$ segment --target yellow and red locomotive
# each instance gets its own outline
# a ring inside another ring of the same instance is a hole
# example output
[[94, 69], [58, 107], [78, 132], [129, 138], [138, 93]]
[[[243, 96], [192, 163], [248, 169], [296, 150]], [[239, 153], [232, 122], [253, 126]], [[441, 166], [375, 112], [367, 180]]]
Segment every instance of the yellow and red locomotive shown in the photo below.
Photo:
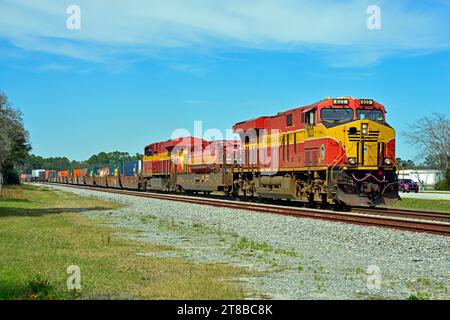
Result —
[[240, 141], [214, 141], [210, 142], [199, 138], [189, 137], [183, 137], [162, 142], [156, 143], [150, 145], [145, 148], [145, 155], [143, 160], [144, 168], [141, 179], [141, 188], [149, 190], [185, 192], [200, 192], [210, 193], [216, 191], [221, 191], [228, 194], [233, 183], [233, 168], [235, 164], [236, 155], [239, 149]]
[[240, 134], [243, 145], [243, 164], [237, 169], [239, 176], [235, 181], [235, 189], [241, 190], [245, 193], [256, 194], [261, 197], [338, 203], [350, 206], [388, 204], [399, 198], [395, 162], [395, 131], [387, 123], [385, 117], [386, 111], [382, 105], [370, 99], [357, 99], [346, 97], [335, 99], [329, 98], [308, 106], [297, 108], [268, 117], [262, 117], [236, 124], [233, 128], [235, 132]]

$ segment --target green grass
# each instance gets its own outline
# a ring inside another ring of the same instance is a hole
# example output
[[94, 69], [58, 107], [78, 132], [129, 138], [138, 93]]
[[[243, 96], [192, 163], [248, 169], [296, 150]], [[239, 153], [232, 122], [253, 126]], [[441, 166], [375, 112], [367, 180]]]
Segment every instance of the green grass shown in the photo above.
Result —
[[391, 207], [395, 208], [410, 209], [421, 209], [433, 211], [450, 212], [450, 201], [446, 200], [427, 200], [421, 199], [405, 198], [397, 202]]
[[447, 286], [443, 283], [434, 281], [428, 278], [424, 277], [419, 277], [414, 280], [409, 280], [405, 282], [406, 287], [412, 292], [408, 299], [411, 300], [423, 300], [434, 299], [437, 297], [441, 296], [445, 297], [448, 292]]
[[245, 238], [241, 238], [240, 241], [233, 244], [232, 249], [237, 250], [247, 250], [251, 252], [260, 251], [266, 253], [272, 252], [276, 254], [285, 255], [295, 257], [299, 255], [296, 251], [292, 250], [279, 249], [275, 249], [265, 242], [264, 243], [260, 243], [252, 241], [249, 240]]
[[240, 241], [234, 244], [233, 247], [234, 248], [238, 250], [242, 250], [261, 251], [259, 250], [266, 252], [273, 251], [272, 247], [270, 246], [266, 243], [259, 243], [247, 240], [246, 238], [241, 238]]
[[450, 191], [434, 190], [424, 190], [422, 191], [421, 192], [421, 193], [436, 194], [450, 194]]
[[[118, 204], [77, 196], [73, 194], [28, 186], [5, 188], [0, 199], [0, 299], [171, 299], [240, 299], [246, 297], [242, 287], [236, 282], [230, 280], [247, 274], [244, 270], [221, 264], [204, 264], [191, 262], [180, 258], [165, 258], [135, 254], [165, 251], [169, 248], [123, 239], [118, 235], [125, 230], [109, 228], [106, 221], [95, 221], [79, 213], [94, 210], [113, 210], [119, 207]], [[68, 275], [66, 271], [69, 265], [78, 265], [81, 270], [81, 284], [82, 288], [80, 292], [68, 292], [66, 285]]]

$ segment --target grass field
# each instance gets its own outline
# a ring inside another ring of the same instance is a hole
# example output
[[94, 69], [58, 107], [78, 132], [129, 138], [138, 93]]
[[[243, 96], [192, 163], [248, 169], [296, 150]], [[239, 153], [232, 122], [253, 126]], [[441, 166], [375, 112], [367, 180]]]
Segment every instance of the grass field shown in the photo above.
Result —
[[429, 200], [421, 199], [407, 198], [403, 198], [402, 200], [397, 202], [392, 206], [393, 208], [412, 209], [421, 209], [433, 211], [450, 212], [450, 201], [446, 200]]
[[[190, 262], [179, 258], [162, 258], [138, 255], [136, 253], [160, 252], [171, 249], [122, 239], [115, 234], [119, 231], [87, 218], [79, 213], [91, 210], [113, 210], [117, 208], [117, 204], [81, 197], [68, 193], [29, 186], [6, 187], [0, 197], [0, 299], [184, 299], [239, 299], [245, 297], [241, 285], [229, 280], [246, 274], [243, 270], [220, 264], [202, 264]], [[71, 265], [78, 265], [81, 271], [81, 292], [68, 292], [66, 284], [68, 276], [66, 268]]]

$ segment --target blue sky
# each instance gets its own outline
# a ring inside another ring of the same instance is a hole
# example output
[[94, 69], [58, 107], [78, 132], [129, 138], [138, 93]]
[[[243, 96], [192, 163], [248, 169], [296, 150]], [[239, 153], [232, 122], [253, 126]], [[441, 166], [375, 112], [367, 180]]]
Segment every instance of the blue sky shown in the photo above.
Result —
[[[406, 143], [402, 133], [408, 124], [432, 112], [439, 112], [450, 116], [450, 109], [446, 100], [450, 86], [450, 1], [364, 1], [239, 0], [89, 1], [0, 0], [0, 90], [5, 91], [14, 105], [22, 110], [26, 126], [30, 133], [34, 153], [44, 156], [65, 156], [79, 161], [101, 151], [142, 152], [144, 146], [152, 142], [169, 138], [175, 128], [185, 128], [192, 131], [194, 120], [203, 120], [203, 128], [227, 129], [237, 122], [262, 115], [272, 115], [296, 106], [306, 105], [330, 96], [350, 96], [375, 99], [387, 107], [389, 123], [398, 130], [398, 156], [421, 161], [416, 151]], [[66, 29], [67, 6], [77, 4], [81, 10], [81, 30]], [[381, 8], [381, 30], [369, 30], [366, 25], [369, 15], [365, 10], [373, 3]]]

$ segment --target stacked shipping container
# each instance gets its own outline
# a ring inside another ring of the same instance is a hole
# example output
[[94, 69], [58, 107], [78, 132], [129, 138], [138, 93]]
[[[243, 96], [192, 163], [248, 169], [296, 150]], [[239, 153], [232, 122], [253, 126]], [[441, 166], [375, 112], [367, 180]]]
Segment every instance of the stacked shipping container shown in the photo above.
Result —
[[[121, 187], [122, 181], [123, 179], [126, 186], [130, 184], [134, 185], [138, 183], [138, 177], [142, 172], [142, 162], [141, 160], [113, 164], [107, 167], [94, 167], [61, 171], [58, 172], [54, 170], [41, 170], [41, 176], [36, 178], [37, 180], [66, 183], [94, 185], [116, 187]], [[32, 175], [28, 176], [22, 174], [21, 179], [23, 182], [33, 180]], [[36, 170], [35, 175], [39, 174]]]
[[140, 174], [142, 170], [142, 161], [134, 161], [130, 162], [127, 162], [123, 164], [123, 169], [122, 171], [124, 176], [136, 176]]

